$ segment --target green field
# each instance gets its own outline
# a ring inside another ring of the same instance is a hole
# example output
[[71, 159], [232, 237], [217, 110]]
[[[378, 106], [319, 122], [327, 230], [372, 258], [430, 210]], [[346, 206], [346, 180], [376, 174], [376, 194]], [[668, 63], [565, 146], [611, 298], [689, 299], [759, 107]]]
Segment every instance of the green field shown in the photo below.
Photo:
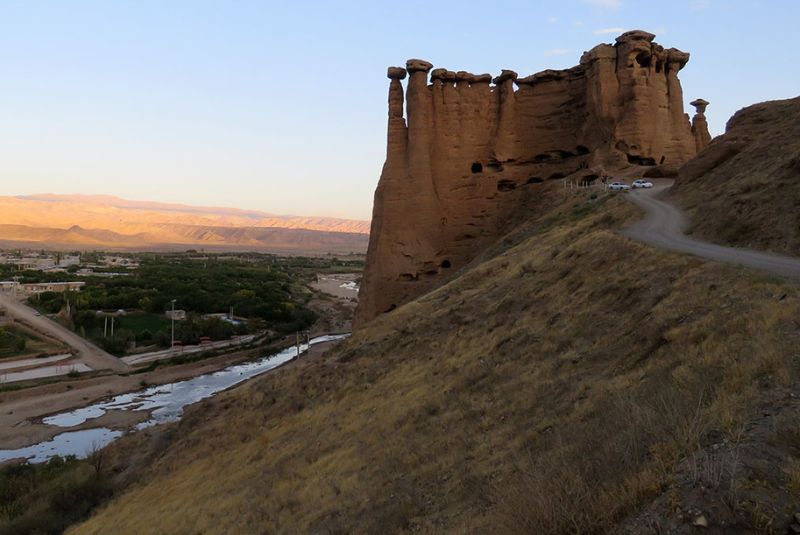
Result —
[[147, 330], [153, 334], [160, 331], [169, 331], [172, 322], [162, 314], [148, 313], [134, 313], [115, 318], [115, 329], [126, 329], [132, 331], [136, 336]]
[[0, 328], [0, 359], [7, 358], [25, 356], [35, 356], [45, 354], [49, 354], [60, 351], [60, 347], [43, 340], [15, 327], [6, 325]]
[[[57, 314], [65, 319], [65, 325], [114, 355], [121, 356], [140, 347], [158, 346], [167, 348], [171, 342], [171, 325], [165, 314], [175, 301], [175, 308], [187, 311], [187, 320], [175, 321], [175, 339], [186, 345], [199, 343], [200, 339], [225, 340], [234, 335], [267, 330], [282, 334], [308, 329], [318, 317], [308, 304], [313, 296], [307, 285], [321, 272], [359, 272], [363, 267], [363, 259], [291, 257], [249, 253], [232, 255], [188, 252], [184, 253], [143, 253], [137, 257], [140, 266], [123, 277], [84, 277], [86, 284], [80, 292], [68, 293], [45, 292], [29, 299], [29, 303], [45, 315]], [[209, 314], [227, 313], [232, 309], [237, 317], [246, 320], [235, 326]], [[26, 281], [41, 276], [36, 273], [20, 272]], [[114, 314], [114, 336], [110, 332], [111, 314]], [[116, 312], [121, 310], [126, 311], [117, 317]]]

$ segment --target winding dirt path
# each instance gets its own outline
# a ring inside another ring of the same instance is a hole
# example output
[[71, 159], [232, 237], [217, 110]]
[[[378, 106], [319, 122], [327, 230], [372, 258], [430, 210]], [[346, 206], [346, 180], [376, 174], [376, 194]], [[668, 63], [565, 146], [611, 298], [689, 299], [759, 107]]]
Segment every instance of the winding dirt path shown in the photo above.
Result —
[[655, 247], [695, 255], [715, 261], [763, 270], [784, 277], [800, 281], [800, 259], [747, 249], [727, 247], [698, 240], [683, 234], [688, 227], [688, 217], [676, 207], [661, 199], [661, 194], [674, 184], [672, 180], [654, 180], [654, 187], [647, 190], [639, 189], [630, 191], [626, 198], [646, 211], [645, 218], [624, 229], [622, 234]]

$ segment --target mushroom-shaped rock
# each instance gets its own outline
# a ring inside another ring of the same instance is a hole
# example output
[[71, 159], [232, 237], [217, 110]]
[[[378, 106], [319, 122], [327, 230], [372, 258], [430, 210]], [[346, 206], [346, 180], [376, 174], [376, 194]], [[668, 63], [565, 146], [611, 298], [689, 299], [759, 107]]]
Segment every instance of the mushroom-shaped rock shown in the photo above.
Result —
[[456, 74], [454, 71], [450, 71], [444, 68], [438, 68], [432, 70], [430, 74], [431, 82], [437, 81], [438, 80], [445, 83], [452, 83], [456, 81]]
[[704, 114], [707, 106], [709, 105], [709, 102], [703, 99], [697, 99], [689, 103], [696, 109], [696, 114]]
[[656, 35], [642, 30], [632, 30], [622, 34], [614, 40], [619, 44], [624, 42], [637, 41], [641, 41], [652, 42]]
[[393, 80], [402, 80], [406, 78], [407, 72], [405, 68], [399, 67], [389, 67], [387, 71], [387, 77]]
[[485, 73], [483, 74], [476, 75], [472, 78], [471, 83], [474, 84], [479, 84], [484, 83], [488, 84], [492, 81], [492, 77], [491, 74]]
[[494, 78], [493, 82], [497, 85], [499, 85], [508, 80], [512, 80], [512, 81], [517, 79], [518, 75], [514, 70], [503, 69], [500, 75]]
[[455, 73], [456, 78], [456, 82], [470, 82], [474, 79], [475, 75], [469, 72], [465, 71], [457, 71], [459, 72]]
[[447, 73], [447, 69], [443, 68], [435, 68], [430, 73], [430, 78], [431, 82], [440, 81], [444, 81], [444, 77]]
[[422, 72], [427, 73], [433, 66], [431, 63], [424, 60], [416, 59], [409, 59], [406, 63], [406, 68], [409, 73]]
[[690, 54], [674, 48], [668, 49], [667, 61], [671, 68], [679, 70], [683, 68], [688, 62], [690, 57]]

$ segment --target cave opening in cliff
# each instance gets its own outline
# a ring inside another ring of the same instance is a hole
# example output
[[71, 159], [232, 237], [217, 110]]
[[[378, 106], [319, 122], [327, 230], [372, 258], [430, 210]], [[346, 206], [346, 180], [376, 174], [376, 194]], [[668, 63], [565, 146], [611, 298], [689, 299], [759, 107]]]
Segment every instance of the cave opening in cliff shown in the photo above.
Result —
[[585, 155], [590, 153], [590, 149], [588, 147], [581, 145], [576, 146], [576, 151], [578, 155]]
[[541, 177], [533, 176], [527, 180], [526, 184], [541, 183], [543, 182], [543, 179]]
[[510, 180], [505, 179], [501, 180], [497, 183], [497, 190], [501, 192], [505, 192], [514, 190], [516, 188], [516, 184]]
[[482, 173], [483, 169], [483, 167], [481, 163], [480, 162], [476, 162], [471, 165], [471, 172], [475, 174], [480, 173]]
[[551, 174], [548, 178], [548, 180], [558, 179], [562, 179], [566, 177], [567, 176], [563, 173], [558, 172]]
[[502, 171], [503, 169], [503, 164], [500, 162], [496, 160], [492, 160], [488, 163], [488, 167], [495, 171]]
[[635, 57], [635, 59], [639, 66], [644, 67], [650, 67], [651, 63], [652, 56], [647, 52], [643, 52]]
[[451, 268], [451, 261], [446, 259], [441, 262], [441, 267], [447, 269]]
[[627, 158], [628, 162], [633, 164], [645, 166], [655, 166], [656, 162], [654, 158], [650, 157], [641, 156], [637, 155], [627, 154]]

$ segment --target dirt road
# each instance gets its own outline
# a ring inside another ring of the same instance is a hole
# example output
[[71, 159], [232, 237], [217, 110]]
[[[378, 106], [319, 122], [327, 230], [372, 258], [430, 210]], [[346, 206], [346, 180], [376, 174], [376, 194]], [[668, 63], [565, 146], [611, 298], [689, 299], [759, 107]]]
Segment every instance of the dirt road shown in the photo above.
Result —
[[633, 190], [625, 197], [645, 210], [646, 217], [622, 231], [624, 235], [658, 248], [691, 254], [715, 261], [759, 269], [781, 276], [800, 281], [800, 259], [746, 249], [727, 247], [698, 240], [684, 234], [688, 224], [688, 218], [676, 207], [663, 200], [659, 195], [672, 186], [673, 180], [654, 180], [654, 187], [646, 190], [642, 189]]
[[129, 366], [119, 359], [97, 347], [70, 330], [45, 317], [40, 315], [33, 309], [22, 303], [15, 300], [10, 296], [0, 293], [0, 308], [5, 309], [8, 315], [34, 329], [59, 340], [71, 348], [75, 356], [88, 366], [95, 370], [108, 369], [119, 371], [129, 370]]

